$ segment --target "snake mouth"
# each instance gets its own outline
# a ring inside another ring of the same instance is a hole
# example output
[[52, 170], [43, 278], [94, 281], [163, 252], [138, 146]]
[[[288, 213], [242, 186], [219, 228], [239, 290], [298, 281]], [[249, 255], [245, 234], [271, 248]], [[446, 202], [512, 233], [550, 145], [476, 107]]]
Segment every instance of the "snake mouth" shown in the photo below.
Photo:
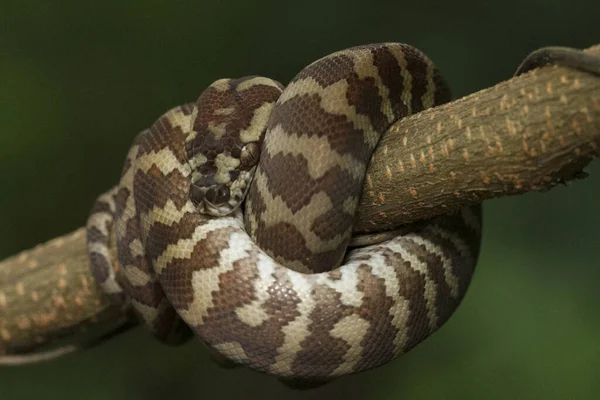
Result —
[[237, 207], [233, 208], [229, 203], [225, 203], [215, 204], [212, 203], [206, 199], [202, 200], [197, 206], [199, 213], [206, 214], [217, 217], [221, 217], [226, 216], [232, 213]]
[[200, 213], [217, 217], [221, 217], [229, 215], [236, 211], [242, 205], [251, 186], [253, 179], [253, 175], [256, 168], [252, 168], [249, 170], [242, 170], [236, 179], [230, 182], [217, 184], [212, 181], [207, 185], [205, 181], [197, 180], [190, 184], [190, 198]]
[[215, 185], [209, 187], [192, 183], [191, 186], [191, 198], [200, 213], [220, 217], [230, 214], [234, 208], [231, 204], [231, 192], [229, 187], [225, 184]]

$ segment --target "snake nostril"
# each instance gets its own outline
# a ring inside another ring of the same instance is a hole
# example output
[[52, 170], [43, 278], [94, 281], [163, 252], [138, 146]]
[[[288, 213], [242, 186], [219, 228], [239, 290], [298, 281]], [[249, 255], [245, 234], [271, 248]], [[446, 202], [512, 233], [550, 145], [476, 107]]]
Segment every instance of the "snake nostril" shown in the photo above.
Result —
[[223, 185], [218, 188], [217, 193], [218, 196], [217, 201], [220, 203], [224, 203], [228, 201], [229, 201], [230, 195], [230, 190], [228, 186]]

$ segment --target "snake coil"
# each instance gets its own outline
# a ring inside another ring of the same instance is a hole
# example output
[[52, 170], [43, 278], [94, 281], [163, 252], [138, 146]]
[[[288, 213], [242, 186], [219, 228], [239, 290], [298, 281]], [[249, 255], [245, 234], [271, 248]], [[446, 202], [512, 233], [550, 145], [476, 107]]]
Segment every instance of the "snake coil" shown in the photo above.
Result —
[[[175, 344], [193, 332], [211, 348], [232, 361], [286, 379], [322, 381], [376, 367], [413, 348], [441, 326], [455, 310], [467, 290], [479, 252], [481, 228], [480, 207], [475, 207], [420, 223], [385, 241], [346, 252], [352, 233], [352, 224], [368, 163], [378, 141], [392, 123], [408, 115], [450, 100], [446, 84], [427, 56], [406, 44], [386, 43], [356, 47], [331, 54], [307, 66], [285, 88], [277, 82], [261, 77], [217, 80], [204, 91], [195, 104], [187, 104], [168, 111], [148, 129], [138, 135], [129, 151], [119, 185], [98, 199], [88, 222], [88, 245], [96, 280], [117, 304], [129, 299], [136, 311], [159, 339]], [[116, 273], [107, 247], [113, 231], [116, 236], [120, 269]], [[247, 198], [244, 216], [239, 205]]]

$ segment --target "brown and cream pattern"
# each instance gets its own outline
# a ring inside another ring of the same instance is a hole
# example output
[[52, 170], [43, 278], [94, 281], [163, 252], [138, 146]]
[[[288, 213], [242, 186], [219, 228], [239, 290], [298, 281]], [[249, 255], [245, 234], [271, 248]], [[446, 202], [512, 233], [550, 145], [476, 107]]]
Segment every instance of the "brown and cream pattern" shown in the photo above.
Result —
[[[346, 252], [367, 163], [381, 136], [396, 119], [449, 100], [449, 91], [432, 63], [419, 51], [407, 45], [390, 43], [362, 46], [334, 53], [306, 67], [282, 92], [279, 83], [259, 77], [215, 81], [195, 103], [178, 107], [164, 114], [152, 127], [137, 136], [128, 155], [119, 186], [99, 199], [88, 225], [90, 249], [97, 278], [108, 293], [124, 291], [143, 320], [159, 338], [173, 344], [187, 337], [189, 327], [202, 341], [228, 359], [280, 378], [304, 381], [322, 381], [376, 367], [413, 348], [442, 325], [456, 309], [467, 289], [479, 252], [481, 217], [479, 206], [409, 227], [390, 240]], [[111, 273], [110, 255], [101, 246], [109, 240], [113, 215], [120, 269], [118, 274]], [[245, 219], [239, 204], [247, 193]], [[255, 167], [254, 182], [248, 192], [248, 185]]]

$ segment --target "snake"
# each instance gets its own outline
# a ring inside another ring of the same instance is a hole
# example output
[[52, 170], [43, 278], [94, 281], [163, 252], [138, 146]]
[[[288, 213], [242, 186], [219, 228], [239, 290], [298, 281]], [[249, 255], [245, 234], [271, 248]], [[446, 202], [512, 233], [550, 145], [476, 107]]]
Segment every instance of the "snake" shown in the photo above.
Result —
[[[96, 200], [87, 224], [89, 254], [96, 281], [116, 304], [131, 305], [147, 327], [163, 342], [177, 345], [194, 334], [214, 352], [233, 362], [282, 379], [317, 383], [381, 366], [418, 345], [447, 321], [464, 297], [476, 265], [481, 237], [481, 209], [479, 205], [407, 226], [368, 245], [352, 247], [353, 223], [370, 158], [380, 139], [393, 123], [416, 112], [450, 101], [450, 90], [433, 63], [418, 49], [402, 43], [381, 43], [355, 47], [333, 53], [308, 65], [285, 86], [276, 81], [258, 76], [217, 80], [203, 91], [197, 101], [173, 108], [135, 138], [125, 160], [119, 184]], [[116, 242], [117, 255], [110, 253], [110, 242]]]

